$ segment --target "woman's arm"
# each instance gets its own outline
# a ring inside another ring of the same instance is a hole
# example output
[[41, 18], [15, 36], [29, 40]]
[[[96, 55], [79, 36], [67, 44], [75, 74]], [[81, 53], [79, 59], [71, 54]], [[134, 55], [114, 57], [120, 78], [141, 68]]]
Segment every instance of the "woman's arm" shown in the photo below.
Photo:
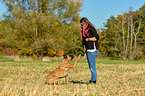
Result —
[[98, 40], [94, 37], [90, 38], [86, 38], [85, 41], [96, 41]]
[[86, 49], [84, 44], [84, 55], [82, 59], [84, 59], [86, 56]]
[[88, 42], [89, 41], [95, 41], [99, 40], [99, 36], [96, 29], [95, 28], [91, 26], [90, 29], [90, 35], [91, 33], [93, 37], [89, 38], [87, 38], [84, 40]]

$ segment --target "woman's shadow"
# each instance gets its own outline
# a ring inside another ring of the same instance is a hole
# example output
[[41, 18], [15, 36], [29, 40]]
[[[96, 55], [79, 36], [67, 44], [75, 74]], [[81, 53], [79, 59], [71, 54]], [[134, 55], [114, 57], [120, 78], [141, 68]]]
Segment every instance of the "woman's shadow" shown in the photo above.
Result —
[[74, 80], [70, 81], [68, 81], [74, 84], [86, 84], [86, 82], [76, 81], [72, 81]]

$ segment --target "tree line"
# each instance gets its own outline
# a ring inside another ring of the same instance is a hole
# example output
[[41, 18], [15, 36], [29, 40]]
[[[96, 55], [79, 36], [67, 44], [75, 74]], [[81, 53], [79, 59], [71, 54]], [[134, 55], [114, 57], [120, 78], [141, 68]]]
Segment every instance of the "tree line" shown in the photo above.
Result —
[[132, 59], [130, 60], [137, 59], [145, 58], [145, 3], [139, 10], [133, 11], [132, 12], [132, 7], [130, 7], [128, 12], [121, 14], [123, 15], [119, 15], [116, 17], [112, 16], [108, 19], [106, 24], [104, 24], [104, 28], [101, 29], [102, 32], [101, 33], [102, 39], [101, 37], [100, 46], [101, 47], [100, 49], [102, 53], [102, 55], [109, 56], [110, 56], [117, 59], [125, 59], [123, 60]]
[[19, 55], [26, 55], [30, 56], [32, 55], [41, 58], [46, 55], [51, 56], [53, 56], [57, 54], [69, 53], [78, 54], [78, 51], [81, 50], [80, 37], [80, 30], [79, 26], [80, 26], [79, 22], [78, 22], [80, 18], [79, 15], [80, 9], [81, 11], [82, 1], [80, 0], [11, 0], [13, 1], [7, 0], [3, 0], [5, 4], [6, 4], [8, 8], [9, 13], [10, 14], [5, 16], [6, 19], [1, 21], [1, 27], [0, 31], [1, 31], [0, 35], [2, 39], [1, 42], [4, 45], [13, 49], [13, 50], [17, 50]]
[[[5, 54], [3, 48], [11, 48], [14, 52], [14, 54], [18, 54], [21, 56], [30, 56], [37, 57], [41, 59], [44, 56], [55, 56], [55, 55], [59, 56], [65, 53], [74, 54], [83, 54], [83, 47], [81, 44], [81, 37], [79, 20], [80, 20], [79, 12], [80, 12], [82, 8], [83, 2], [82, 0], [2, 0], [8, 8], [8, 14], [4, 14], [3, 16], [5, 19], [0, 21], [0, 43], [2, 47], [0, 47], [0, 54]], [[99, 56], [107, 56], [111, 57], [115, 59], [140, 59], [145, 57], [145, 18], [145, 4], [138, 10], [133, 12], [130, 7], [129, 11], [123, 14], [116, 17], [112, 16], [108, 19], [106, 24], [104, 24], [104, 28], [98, 30], [100, 36], [99, 45], [99, 52], [100, 52]]]

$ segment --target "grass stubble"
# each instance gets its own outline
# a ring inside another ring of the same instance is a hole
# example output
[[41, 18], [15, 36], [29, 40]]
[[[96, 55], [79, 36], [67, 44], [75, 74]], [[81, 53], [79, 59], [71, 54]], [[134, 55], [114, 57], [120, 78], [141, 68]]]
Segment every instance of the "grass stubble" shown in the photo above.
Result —
[[[120, 62], [119, 60], [114, 61], [110, 60], [105, 61], [108, 63], [104, 63], [104, 59], [97, 59], [97, 84], [91, 84], [85, 83], [90, 80], [90, 75], [91, 77], [90, 71], [88, 67], [87, 60], [81, 60], [77, 63], [76, 67], [70, 70], [69, 75], [69, 84], [64, 84], [64, 79], [60, 79], [58, 84], [56, 85], [52, 85], [44, 84], [44, 83], [49, 72], [50, 72], [56, 68], [61, 62], [62, 61], [38, 62], [33, 62], [35, 61], [29, 62], [17, 62], [13, 61], [5, 62], [0, 62], [0, 96], [53, 96], [67, 96], [93, 96], [118, 95], [120, 96], [129, 95], [144, 96], [145, 92], [145, 64], [140, 63], [140, 61], [136, 62], [136, 64], [132, 64], [132, 60], [131, 62], [127, 61], [128, 62], [126, 65], [125, 61]], [[114, 63], [110, 62], [115, 62], [115, 65]]]

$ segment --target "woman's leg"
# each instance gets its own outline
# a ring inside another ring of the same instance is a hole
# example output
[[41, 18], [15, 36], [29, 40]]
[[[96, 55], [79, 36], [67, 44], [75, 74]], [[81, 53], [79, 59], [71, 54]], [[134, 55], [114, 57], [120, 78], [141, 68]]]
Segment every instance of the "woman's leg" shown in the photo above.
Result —
[[97, 77], [96, 63], [96, 57], [98, 53], [98, 51], [94, 51], [96, 52], [87, 52], [87, 58], [90, 70], [91, 70], [91, 81], [96, 81]]

